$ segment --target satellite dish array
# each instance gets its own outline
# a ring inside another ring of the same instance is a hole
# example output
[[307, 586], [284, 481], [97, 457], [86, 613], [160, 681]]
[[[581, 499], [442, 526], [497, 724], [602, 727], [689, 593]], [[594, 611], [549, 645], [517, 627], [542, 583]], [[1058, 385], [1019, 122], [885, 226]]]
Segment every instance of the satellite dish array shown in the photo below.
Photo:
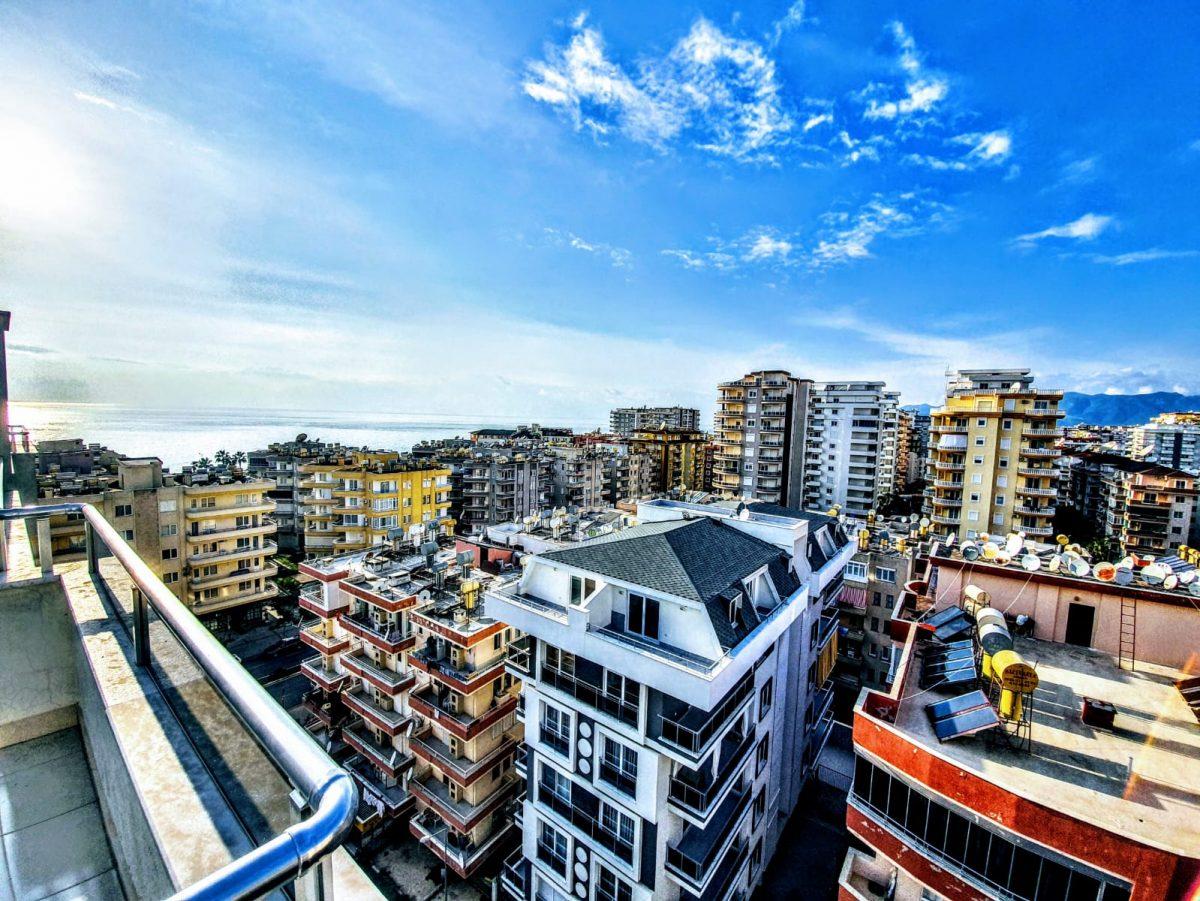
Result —
[[[1194, 568], [1176, 572], [1171, 566], [1152, 557], [1130, 554], [1115, 563], [1106, 561], [1090, 562], [1090, 555], [1082, 546], [1070, 542], [1066, 535], [1057, 535], [1056, 542], [1058, 548], [1047, 560], [1039, 556], [1036, 543], [1025, 538], [1024, 533], [1010, 533], [1002, 544], [997, 537], [983, 532], [976, 541], [963, 541], [960, 550], [962, 558], [972, 563], [979, 560], [1006, 566], [1015, 562], [1032, 575], [1044, 568], [1051, 573], [1070, 575], [1079, 578], [1093, 577], [1099, 581], [1125, 586], [1132, 584], [1136, 575], [1149, 586], [1171, 591], [1182, 586], [1194, 597], [1200, 597], [1200, 572]], [[1194, 566], [1190, 549], [1181, 546], [1179, 556]]]

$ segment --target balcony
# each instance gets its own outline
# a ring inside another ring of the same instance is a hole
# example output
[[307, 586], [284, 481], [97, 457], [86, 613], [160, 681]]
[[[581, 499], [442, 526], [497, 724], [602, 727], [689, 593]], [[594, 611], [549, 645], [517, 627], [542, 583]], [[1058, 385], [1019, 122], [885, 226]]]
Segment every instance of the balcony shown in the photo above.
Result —
[[194, 528], [188, 531], [186, 538], [190, 540], [201, 538], [209, 538], [227, 536], [241, 536], [273, 534], [278, 530], [278, 523], [271, 517], [263, 516], [255, 522], [243, 525], [212, 527], [205, 529]]
[[208, 575], [190, 576], [188, 582], [193, 587], [212, 587], [246, 579], [248, 577], [272, 578], [278, 574], [278, 567], [272, 564], [256, 567], [244, 567]]
[[469, 878], [495, 852], [505, 845], [514, 825], [512, 821], [501, 821], [480, 844], [472, 841], [468, 836], [448, 830], [433, 810], [426, 810], [410, 821], [410, 832], [426, 847], [447, 864], [462, 878]]
[[409, 694], [409, 704], [413, 711], [422, 717], [436, 723], [464, 740], [469, 740], [515, 712], [518, 700], [514, 694], [494, 699], [486, 711], [477, 716], [473, 716], [453, 710], [433, 692], [432, 688], [428, 686]]
[[316, 685], [321, 688], [330, 691], [338, 689], [350, 678], [348, 674], [337, 671], [332, 666], [327, 667], [320, 661], [315, 659], [303, 661], [300, 666], [300, 672]]
[[1040, 447], [1022, 446], [1019, 453], [1023, 456], [1038, 458], [1049, 458], [1061, 456], [1061, 450], [1051, 447]]
[[399, 672], [385, 667], [369, 658], [362, 650], [353, 653], [343, 655], [340, 659], [341, 664], [347, 672], [369, 683], [387, 695], [396, 696], [411, 688], [416, 682], [416, 674], [411, 672]]
[[388, 784], [370, 762], [362, 758], [353, 757], [346, 761], [346, 767], [359, 785], [361, 790], [364, 806], [373, 807], [371, 800], [375, 801], [390, 817], [394, 817], [413, 801], [402, 785]]
[[[488, 682], [502, 674], [506, 659], [503, 654], [478, 665], [466, 662], [456, 665], [450, 657], [437, 655], [432, 649], [433, 643], [428, 641], [424, 648], [409, 655], [409, 662], [415, 667], [440, 682], [463, 694], [471, 694]], [[482, 653], [481, 648], [477, 648], [476, 653]]]
[[715, 864], [725, 850], [731, 846], [740, 826], [750, 807], [751, 790], [749, 786], [739, 786], [720, 806], [706, 827], [688, 826], [675, 842], [668, 844], [665, 871], [688, 891], [703, 892], [714, 873]]
[[432, 772], [409, 781], [410, 790], [420, 802], [433, 809], [442, 820], [461, 832], [469, 832], [489, 815], [501, 809], [511, 796], [515, 794], [520, 784], [511, 773], [503, 777], [498, 787], [486, 798], [477, 803], [452, 798], [448, 788]]
[[1015, 489], [1018, 494], [1040, 497], [1051, 497], [1056, 498], [1058, 494], [1057, 490], [1052, 488], [1044, 488], [1027, 485], [1020, 485]]
[[[25, 517], [45, 517], [42, 512], [6, 509], [0, 549], [0, 631], [6, 688], [0, 701], [0, 721], [9, 745], [0, 757], [0, 781], [6, 782], [4, 896], [34, 899], [56, 896], [155, 898], [223, 891], [215, 886], [237, 885], [250, 897], [278, 891], [305, 893], [306, 885], [291, 886], [309, 854], [316, 854], [317, 880], [334, 879], [333, 892], [349, 898], [355, 892], [346, 882], [367, 879], [339, 846], [352, 824], [357, 799], [353, 782], [224, 649], [216, 638], [152, 572], [94, 507], [80, 506], [91, 559], [56, 562], [48, 539], [35, 565]], [[306, 806], [306, 827], [283, 834], [297, 819], [293, 796]], [[32, 460], [16, 454], [17, 477], [32, 471]], [[215, 877], [206, 889], [196, 884]]]
[[528, 897], [530, 884], [530, 862], [523, 857], [523, 848], [517, 848], [504, 862], [500, 877], [502, 886], [509, 894], [513, 901], [524, 901]]
[[958, 526], [961, 522], [961, 518], [954, 516], [949, 516], [942, 514], [934, 513], [930, 518], [934, 523], [951, 526]]
[[625, 843], [615, 834], [604, 828], [600, 823], [578, 805], [561, 797], [548, 787], [539, 783], [537, 787], [537, 800], [539, 804], [551, 810], [588, 839], [606, 849], [626, 863], [633, 863], [633, 845]]
[[200, 552], [189, 554], [187, 558], [188, 563], [192, 565], [238, 559], [255, 556], [271, 557], [279, 550], [276, 542], [267, 540], [258, 545], [206, 552]]
[[1039, 507], [1018, 505], [1013, 508], [1015, 512], [1021, 514], [1045, 517], [1052, 517], [1056, 509], [1052, 506], [1045, 506]]
[[387, 706], [361, 689], [343, 692], [343, 700], [347, 707], [390, 736], [395, 736], [401, 733], [413, 719], [401, 710]]
[[548, 666], [541, 666], [541, 682], [578, 700], [634, 728], [638, 727], [640, 711], [638, 705], [606, 693], [598, 686]]
[[406, 629], [402, 629], [387, 620], [380, 622], [365, 613], [356, 612], [343, 612], [339, 614], [339, 622], [346, 631], [368, 642], [380, 650], [389, 653], [397, 653], [412, 648], [416, 642], [416, 636], [410, 624]]
[[961, 490], [964, 486], [964, 482], [960, 479], [956, 480], [952, 479], [933, 479], [933, 485], [937, 487]]
[[248, 500], [242, 503], [233, 503], [210, 507], [188, 507], [185, 511], [185, 517], [190, 520], [211, 519], [234, 515], [240, 515], [256, 513], [267, 513], [275, 511], [276, 503], [268, 498], [264, 497], [256, 500]]
[[745, 734], [729, 733], [723, 739], [716, 753], [720, 763], [714, 771], [711, 758], [699, 769], [695, 770], [681, 767], [668, 781], [668, 803], [686, 815], [704, 821], [727, 795], [730, 787], [736, 783], [735, 776], [747, 761], [755, 739], [755, 732], [748, 730]]
[[403, 753], [390, 744], [378, 741], [368, 729], [356, 724], [344, 727], [342, 731], [344, 742], [369, 760], [371, 764], [392, 778], [399, 778], [402, 773], [413, 766], [415, 762], [412, 755]]
[[464, 787], [471, 784], [501, 762], [515, 754], [519, 742], [507, 734], [497, 746], [474, 762], [465, 757], [454, 754], [446, 743], [436, 738], [432, 730], [428, 728], [410, 738], [410, 745], [415, 756], [434, 766], [451, 779]]
[[1019, 475], [1029, 478], [1057, 478], [1059, 474], [1058, 468], [1052, 467], [1036, 467], [1020, 466], [1017, 470]]
[[324, 622], [302, 628], [298, 634], [301, 642], [312, 647], [324, 656], [328, 656], [345, 650], [351, 645], [348, 637], [327, 635]]
[[[697, 759], [705, 754], [721, 734], [735, 722], [743, 707], [753, 694], [753, 672], [749, 672], [731, 691], [727, 696], [711, 713], [681, 702], [675, 702], [671, 711], [664, 710], [652, 725], [650, 738], [667, 749], [682, 753], [687, 756]], [[664, 697], [664, 705], [675, 700]]]

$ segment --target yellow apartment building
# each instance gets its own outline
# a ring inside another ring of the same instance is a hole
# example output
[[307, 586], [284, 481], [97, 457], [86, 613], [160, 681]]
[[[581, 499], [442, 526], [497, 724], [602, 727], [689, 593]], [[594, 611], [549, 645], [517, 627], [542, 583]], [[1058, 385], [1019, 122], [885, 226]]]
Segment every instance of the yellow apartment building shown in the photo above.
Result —
[[986, 533], [1003, 536], [1018, 531], [1042, 542], [1053, 535], [1052, 521], [1056, 507], [1059, 449], [1062, 391], [1035, 389], [1029, 369], [965, 370], [954, 374], [948, 382], [945, 406], [932, 412], [926, 509], [936, 533], [967, 539]]
[[346, 456], [325, 458], [302, 466], [301, 497], [304, 508], [304, 549], [308, 557], [351, 552], [386, 542], [399, 529], [410, 535], [423, 531], [430, 536], [454, 534], [454, 521], [450, 516], [450, 469], [439, 464], [407, 458], [394, 451], [355, 451]]

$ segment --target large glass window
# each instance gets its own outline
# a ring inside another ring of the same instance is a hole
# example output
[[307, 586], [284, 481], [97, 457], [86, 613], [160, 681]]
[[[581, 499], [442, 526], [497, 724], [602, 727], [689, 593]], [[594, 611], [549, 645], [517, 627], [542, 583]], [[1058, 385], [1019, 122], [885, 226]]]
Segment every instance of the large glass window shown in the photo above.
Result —
[[627, 630], [655, 640], [659, 638], [659, 604], [657, 600], [630, 593], [629, 598], [629, 616], [627, 622]]
[[538, 858], [561, 875], [565, 875], [567, 868], [567, 840], [565, 835], [560, 832], [548, 823], [543, 821], [539, 824], [538, 845]]
[[564, 756], [569, 755], [571, 724], [571, 714], [543, 702], [540, 734], [542, 742], [555, 750]]
[[1063, 858], [1059, 859], [1039, 847], [992, 830], [921, 794], [901, 780], [862, 757], [857, 757], [853, 793], [855, 798], [891, 824], [902, 837], [920, 847], [932, 857], [986, 886], [993, 894], [998, 890], [1006, 895], [1030, 901], [1129, 901], [1130, 886], [1096, 871], [1088, 870]]
[[606, 735], [602, 740], [602, 756], [600, 770], [600, 777], [606, 783], [631, 796], [636, 795], [637, 765], [637, 754], [635, 750], [626, 746]]
[[596, 901], [632, 901], [632, 889], [629, 884], [618, 878], [616, 874], [603, 865], [599, 863], [596, 890]]

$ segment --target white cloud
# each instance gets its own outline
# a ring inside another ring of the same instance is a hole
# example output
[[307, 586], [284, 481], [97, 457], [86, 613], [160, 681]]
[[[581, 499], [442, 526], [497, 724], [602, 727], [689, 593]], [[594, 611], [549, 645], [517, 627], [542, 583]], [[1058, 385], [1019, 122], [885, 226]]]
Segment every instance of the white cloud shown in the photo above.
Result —
[[881, 237], [909, 237], [917, 235], [943, 220], [951, 208], [926, 199], [914, 192], [905, 192], [888, 197], [877, 195], [853, 212], [843, 211], [827, 213], [822, 218], [823, 225], [808, 256], [807, 262], [811, 269], [825, 269], [870, 257], [872, 245]]
[[664, 58], [643, 60], [634, 75], [608, 58], [600, 31], [581, 22], [565, 46], [548, 46], [545, 60], [528, 62], [522, 88], [528, 97], [561, 110], [578, 129], [604, 136], [615, 130], [631, 140], [661, 149], [684, 134], [700, 149], [741, 161], [773, 161], [772, 150], [793, 127], [792, 119], [783, 111], [774, 63], [756, 41], [730, 37], [702, 16]]
[[625, 248], [616, 246], [606, 243], [586, 240], [571, 232], [548, 227], [543, 229], [548, 241], [557, 246], [567, 247], [606, 258], [615, 268], [630, 268], [632, 264], [632, 252]]
[[872, 95], [880, 92], [881, 87], [877, 85], [870, 87], [865, 96], [867, 104], [863, 114], [865, 118], [890, 120], [932, 111], [949, 94], [949, 83], [944, 76], [927, 72], [913, 39], [902, 23], [895, 21], [890, 24], [892, 35], [898, 49], [898, 63], [905, 75], [904, 96], [881, 100]]
[[806, 119], [802, 126], [802, 131], [806, 133], [823, 124], [831, 124], [834, 120], [832, 114], [827, 113], [813, 115]]
[[1121, 267], [1129, 265], [1173, 259], [1188, 259], [1200, 257], [1200, 251], [1194, 250], [1171, 250], [1155, 248], [1145, 250], [1128, 252], [1112, 255], [1091, 254], [1089, 258], [1096, 263]]
[[1049, 227], [1038, 231], [1018, 236], [1014, 241], [1021, 245], [1031, 245], [1041, 240], [1052, 238], [1086, 241], [1093, 240], [1115, 223], [1113, 216], [1087, 213], [1072, 221], [1062, 225]]
[[752, 261], [758, 261], [770, 259], [774, 257], [786, 259], [793, 249], [793, 244], [789, 241], [773, 237], [765, 233], [761, 233], [755, 237], [749, 249], [746, 253], [746, 259]]
[[999, 130], [985, 133], [971, 133], [959, 135], [949, 139], [950, 144], [968, 146], [969, 150], [963, 155], [948, 159], [930, 154], [911, 153], [905, 157], [905, 162], [941, 171], [971, 171], [986, 166], [999, 165], [1005, 162], [1010, 155], [1012, 147], [1011, 135], [1007, 131]]
[[787, 32], [800, 26], [804, 20], [806, 4], [804, 0], [794, 0], [782, 17], [773, 24], [769, 37], [769, 45], [773, 48], [778, 45], [782, 38]]

